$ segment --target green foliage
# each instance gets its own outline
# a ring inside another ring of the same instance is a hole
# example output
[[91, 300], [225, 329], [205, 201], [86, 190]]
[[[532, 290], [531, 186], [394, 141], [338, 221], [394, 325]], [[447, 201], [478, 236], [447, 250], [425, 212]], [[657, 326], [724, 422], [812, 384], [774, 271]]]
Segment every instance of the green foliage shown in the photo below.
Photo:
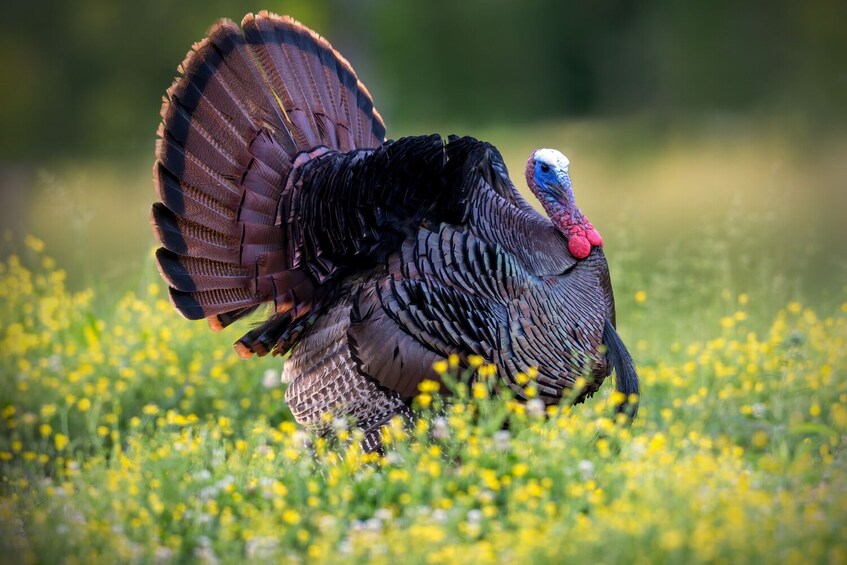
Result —
[[[666, 322], [660, 303], [664, 288], [648, 280], [635, 292], [618, 293], [623, 325], [640, 366], [644, 392], [639, 417], [630, 428], [614, 421], [612, 406], [620, 400], [608, 385], [584, 405], [550, 408], [491, 395], [490, 369], [474, 358], [481, 380], [469, 389], [456, 378], [455, 358], [438, 364], [462, 401], [447, 402], [430, 380], [423, 383], [416, 404], [421, 416], [410, 429], [395, 421], [386, 430], [387, 456], [362, 455], [356, 447], [360, 434], [335, 421], [335, 438], [312, 438], [293, 423], [283, 405], [278, 360], [238, 361], [227, 345], [236, 335], [212, 335], [203, 324], [180, 320], [155, 285], [122, 298], [110, 316], [97, 315], [92, 291], [66, 291], [63, 272], [43, 254], [41, 241], [33, 237], [0, 265], [0, 371], [0, 541], [4, 557], [17, 562], [80, 562], [285, 561], [406, 563], [507, 562], [843, 562], [847, 556], [847, 451], [847, 301], [836, 307], [777, 304], [765, 289], [730, 293], [688, 319], [701, 330], [666, 340], [648, 329]], [[524, 377], [529, 391], [534, 389], [531, 373]]]

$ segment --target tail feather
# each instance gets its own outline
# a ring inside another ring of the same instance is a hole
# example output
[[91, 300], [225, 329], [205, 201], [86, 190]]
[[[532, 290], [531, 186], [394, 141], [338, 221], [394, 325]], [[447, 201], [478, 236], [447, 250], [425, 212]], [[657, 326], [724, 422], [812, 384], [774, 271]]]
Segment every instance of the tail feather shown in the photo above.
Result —
[[[216, 199], [205, 192], [194, 187], [183, 183], [159, 162], [154, 173], [159, 198], [172, 215], [178, 216], [191, 217], [194, 221], [211, 229], [215, 229], [222, 225], [226, 225], [235, 220], [238, 201], [237, 195], [217, 195]], [[230, 196], [222, 199], [221, 196]]]
[[169, 287], [171, 301], [178, 310], [188, 319], [197, 320], [225, 314], [231, 315], [236, 311], [247, 309], [256, 306], [255, 296], [249, 291], [245, 289], [217, 289], [208, 291], [186, 292]]
[[254, 305], [249, 307], [220, 314], [209, 318], [210, 327], [215, 331], [219, 331], [238, 320], [251, 314], [260, 306], [258, 305]]
[[631, 402], [631, 395], [640, 395], [639, 380], [634, 363], [627, 349], [609, 320], [607, 319], [604, 326], [603, 342], [607, 349], [607, 355], [610, 365], [615, 369], [617, 390], [625, 395], [624, 403], [615, 408], [617, 412], [626, 414], [631, 421], [636, 417], [638, 409], [638, 400]]
[[150, 220], [162, 247], [157, 254], [160, 272], [171, 287], [172, 304], [189, 319], [207, 318], [216, 330], [246, 316], [263, 303], [273, 303], [276, 321], [261, 332], [258, 344], [265, 350], [275, 347], [270, 338], [291, 335], [298, 316], [313, 309], [316, 298], [312, 281], [302, 281], [296, 276], [289, 227], [277, 220], [285, 204], [282, 193], [296, 158], [299, 166], [322, 152], [312, 150], [318, 146], [343, 151], [381, 145], [386, 128], [373, 106], [369, 94], [347, 62], [324, 39], [292, 19], [263, 12], [245, 17], [241, 27], [226, 19], [213, 26], [206, 38], [195, 44], [179, 68], [180, 75], [164, 96], [153, 177], [161, 202], [154, 204]]
[[174, 289], [186, 292], [206, 291], [229, 288], [236, 289], [243, 287], [243, 280], [246, 275], [243, 269], [231, 264], [202, 258], [190, 257], [180, 257], [164, 248], [159, 248], [156, 254], [162, 275]]
[[156, 236], [164, 248], [180, 256], [191, 257], [201, 257], [226, 263], [237, 263], [239, 250], [236, 246], [237, 241], [233, 241], [228, 236], [176, 215], [161, 203], [155, 203], [152, 209], [152, 220]]
[[242, 22], [246, 38], [262, 67], [271, 70], [268, 74], [270, 86], [286, 108], [286, 116], [295, 127], [291, 128], [299, 145], [311, 147], [328, 143], [328, 139], [322, 139], [315, 110], [312, 106], [314, 99], [306, 83], [309, 70], [298, 53], [285, 44], [297, 33], [284, 33], [282, 29], [275, 26], [273, 20], [261, 14], [257, 17], [247, 16]]
[[194, 188], [204, 193], [211, 198], [224, 202], [241, 198], [241, 190], [234, 180], [241, 177], [236, 170], [229, 166], [224, 166], [222, 170], [216, 170], [207, 165], [202, 158], [178, 142], [170, 133], [165, 132], [157, 144], [158, 164], [164, 167], [175, 177], [179, 179], [180, 185], [186, 185]]

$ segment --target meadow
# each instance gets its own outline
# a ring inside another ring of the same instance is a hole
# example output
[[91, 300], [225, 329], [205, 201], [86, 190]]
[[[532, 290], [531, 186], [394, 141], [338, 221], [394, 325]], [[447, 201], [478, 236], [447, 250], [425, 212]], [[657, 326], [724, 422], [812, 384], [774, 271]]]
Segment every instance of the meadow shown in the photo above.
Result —
[[[617, 396], [608, 385], [585, 404], [548, 409], [491, 395], [485, 364], [474, 386], [455, 385], [459, 401], [446, 402], [425, 382], [416, 403], [421, 415], [412, 430], [392, 423], [385, 457], [359, 453], [356, 431], [334, 421], [335, 438], [311, 438], [294, 424], [283, 402], [280, 358], [240, 360], [230, 347], [240, 328], [216, 334], [175, 314], [152, 262], [152, 240], [144, 217], [153, 198], [148, 162], [123, 166], [87, 164], [41, 171], [21, 212], [28, 235], [5, 233], [0, 275], [0, 561], [13, 563], [344, 562], [461, 563], [527, 562], [664, 563], [725, 562], [847, 563], [847, 263], [845, 259], [845, 139], [835, 137], [809, 145], [809, 135], [779, 126], [724, 124], [661, 132], [637, 123], [615, 125], [577, 123], [477, 133], [501, 147], [518, 185], [522, 161], [535, 146], [561, 147], [571, 159], [578, 203], [604, 236], [617, 297], [619, 328], [638, 365], [643, 389], [639, 416], [630, 427], [613, 418]], [[454, 359], [433, 369], [461, 381]]]

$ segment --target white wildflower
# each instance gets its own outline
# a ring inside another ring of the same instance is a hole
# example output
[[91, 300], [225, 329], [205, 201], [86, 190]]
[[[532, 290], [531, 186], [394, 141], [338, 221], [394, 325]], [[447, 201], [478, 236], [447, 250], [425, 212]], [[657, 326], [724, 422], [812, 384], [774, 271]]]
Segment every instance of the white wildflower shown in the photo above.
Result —
[[272, 389], [281, 386], [282, 378], [280, 374], [276, 370], [272, 369], [268, 369], [264, 372], [262, 380], [262, 384], [265, 389]]
[[537, 418], [541, 418], [545, 416], [546, 412], [546, 407], [544, 403], [540, 398], [534, 398], [527, 401], [526, 406], [526, 412], [530, 417]]
[[433, 439], [438, 440], [446, 440], [449, 436], [449, 427], [447, 419], [441, 416], [434, 418], [432, 425], [432, 433]]
[[582, 478], [582, 480], [586, 481], [592, 478], [594, 474], [594, 464], [589, 460], [581, 460], [578, 464], [578, 469]]
[[494, 446], [497, 451], [502, 452], [507, 451], [510, 447], [510, 442], [511, 436], [510, 431], [506, 430], [499, 430], [493, 435]]

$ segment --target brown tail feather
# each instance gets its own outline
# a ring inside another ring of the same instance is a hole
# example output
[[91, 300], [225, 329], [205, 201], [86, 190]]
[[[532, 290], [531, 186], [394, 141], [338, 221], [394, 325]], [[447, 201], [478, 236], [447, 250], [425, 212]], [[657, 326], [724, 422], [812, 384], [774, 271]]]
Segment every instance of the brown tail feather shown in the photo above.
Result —
[[224, 314], [231, 314], [238, 310], [250, 308], [257, 304], [254, 295], [245, 289], [219, 289], [210, 291], [186, 292], [170, 287], [169, 290], [172, 303], [186, 318], [196, 320]]
[[161, 203], [155, 203], [152, 209], [152, 218], [155, 234], [164, 248], [178, 255], [187, 257], [194, 256], [227, 263], [237, 263], [239, 252], [237, 245], [237, 240], [232, 240], [226, 235], [212, 230], [178, 216]]
[[283, 102], [290, 122], [299, 126], [307, 148], [323, 145], [343, 151], [366, 147], [374, 147], [383, 142], [385, 129], [381, 116], [374, 108], [370, 94], [366, 88], [357, 78], [351, 66], [325, 39], [290, 17], [282, 17], [263, 11], [257, 15], [249, 14], [241, 21], [246, 39], [256, 57], [267, 73], [268, 80], [273, 91]]
[[244, 288], [243, 280], [247, 275], [242, 268], [229, 264], [203, 258], [189, 257], [181, 257], [161, 247], [156, 254], [162, 275], [174, 289], [186, 292], [209, 291], [220, 289], [235, 289]]
[[172, 302], [189, 319], [209, 318], [212, 328], [220, 328], [252, 312], [260, 303], [273, 302], [278, 322], [255, 336], [265, 350], [274, 347], [270, 337], [291, 336], [297, 317], [311, 311], [316, 295], [311, 281], [304, 281], [294, 274], [286, 226], [278, 223], [283, 188], [299, 153], [298, 165], [321, 152], [304, 154], [317, 146], [343, 151], [380, 145], [384, 138], [384, 125], [364, 85], [359, 82], [351, 66], [324, 39], [292, 19], [262, 12], [245, 16], [241, 30], [233, 21], [223, 20], [211, 28], [207, 37], [194, 45], [179, 68], [181, 76], [169, 87], [162, 107], [154, 177], [160, 201], [153, 206], [151, 221], [162, 248], [156, 253], [161, 274], [170, 285]]

